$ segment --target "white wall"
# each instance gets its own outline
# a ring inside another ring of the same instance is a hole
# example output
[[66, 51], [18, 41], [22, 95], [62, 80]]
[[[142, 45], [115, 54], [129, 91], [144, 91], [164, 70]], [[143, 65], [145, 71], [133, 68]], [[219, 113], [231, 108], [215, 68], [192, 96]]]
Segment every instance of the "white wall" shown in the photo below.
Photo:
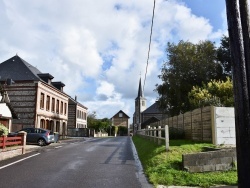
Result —
[[12, 118], [12, 116], [11, 112], [9, 108], [6, 104], [7, 103], [0, 103], [0, 113], [3, 117]]
[[213, 120], [212, 124], [213, 144], [218, 145], [224, 144], [227, 145], [236, 145], [235, 126], [235, 119], [234, 108], [232, 107], [214, 107], [212, 117], [213, 117], [212, 122]]

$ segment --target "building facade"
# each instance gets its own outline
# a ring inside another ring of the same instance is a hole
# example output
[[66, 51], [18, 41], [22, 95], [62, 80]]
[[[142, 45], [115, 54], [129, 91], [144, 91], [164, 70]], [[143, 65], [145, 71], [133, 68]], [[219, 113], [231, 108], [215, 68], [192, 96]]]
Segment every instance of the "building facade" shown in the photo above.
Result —
[[0, 81], [3, 86], [4, 84], [4, 90], [7, 92], [11, 102], [10, 102], [13, 108], [18, 115], [18, 119], [13, 119], [12, 126], [12, 131], [16, 131], [22, 128], [26, 127], [30, 127], [45, 128], [57, 132], [63, 136], [67, 135], [68, 107], [68, 102], [69, 96], [63, 92], [63, 88], [65, 85], [61, 82], [52, 82], [53, 76], [48, 73], [41, 73], [39, 70], [16, 55], [0, 64]]
[[71, 128], [87, 128], [87, 112], [88, 108], [81, 104], [82, 103], [77, 102], [77, 98], [74, 99], [70, 97], [69, 100], [68, 104], [69, 108], [68, 113], [68, 129]]
[[112, 126], [120, 126], [124, 127], [129, 128], [129, 119], [130, 117], [125, 113], [121, 110], [117, 113], [111, 118]]

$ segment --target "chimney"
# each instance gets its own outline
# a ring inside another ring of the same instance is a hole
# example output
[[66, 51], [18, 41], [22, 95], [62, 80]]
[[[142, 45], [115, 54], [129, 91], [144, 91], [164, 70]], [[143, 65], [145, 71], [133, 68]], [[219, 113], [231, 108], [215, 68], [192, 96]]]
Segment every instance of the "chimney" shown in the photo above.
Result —
[[75, 94], [75, 101], [77, 101], [77, 96]]
[[13, 85], [11, 84], [15, 83], [12, 79], [8, 78], [7, 81], [7, 85]]

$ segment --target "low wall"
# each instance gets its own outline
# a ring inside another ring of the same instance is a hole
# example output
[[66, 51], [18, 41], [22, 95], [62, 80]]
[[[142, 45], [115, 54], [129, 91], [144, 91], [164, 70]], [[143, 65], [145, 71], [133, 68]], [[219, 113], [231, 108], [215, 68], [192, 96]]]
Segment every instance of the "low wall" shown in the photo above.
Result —
[[204, 152], [193, 154], [183, 154], [182, 157], [183, 169], [188, 171], [189, 172], [199, 172], [220, 171], [225, 171], [230, 169], [234, 167], [236, 163], [236, 150], [237, 149], [234, 148], [230, 149], [223, 149], [215, 151]]
[[90, 132], [88, 128], [68, 128], [67, 132], [67, 136], [74, 137], [89, 137], [89, 132]]

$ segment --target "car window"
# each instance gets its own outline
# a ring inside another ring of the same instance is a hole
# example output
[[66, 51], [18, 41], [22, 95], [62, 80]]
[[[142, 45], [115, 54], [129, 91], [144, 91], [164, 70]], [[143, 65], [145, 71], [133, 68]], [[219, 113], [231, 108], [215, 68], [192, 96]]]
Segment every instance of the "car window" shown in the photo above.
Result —
[[28, 133], [34, 133], [34, 129], [30, 128], [26, 128], [21, 130], [22, 131], [24, 131]]
[[27, 130], [29, 131], [26, 133], [34, 133], [34, 129], [32, 128], [28, 128]]
[[40, 129], [36, 129], [35, 132], [38, 133], [45, 133], [47, 131]]

